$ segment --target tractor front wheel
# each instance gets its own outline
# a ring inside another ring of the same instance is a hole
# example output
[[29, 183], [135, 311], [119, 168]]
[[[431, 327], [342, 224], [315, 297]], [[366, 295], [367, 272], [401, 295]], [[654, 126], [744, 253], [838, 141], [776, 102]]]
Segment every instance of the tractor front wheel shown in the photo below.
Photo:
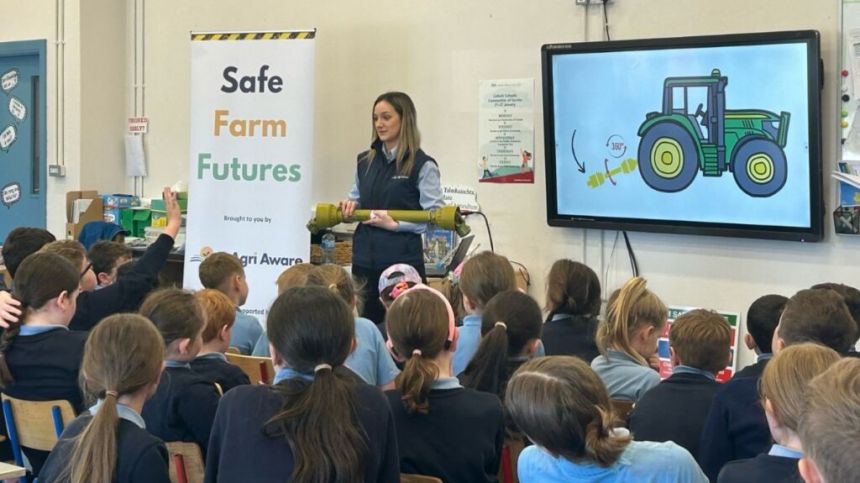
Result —
[[776, 193], [784, 186], [787, 176], [787, 164], [784, 152], [775, 142], [764, 138], [752, 138], [743, 141], [736, 147], [732, 157], [732, 169], [736, 183], [744, 192], [753, 197], [768, 197]]
[[694, 179], [698, 170], [698, 159], [696, 147], [693, 138], [689, 132], [677, 124], [669, 122], [664, 122], [653, 126], [645, 133], [640, 142], [638, 152], [638, 167], [641, 175], [646, 184], [655, 190], [663, 192], [677, 192], [685, 189]]

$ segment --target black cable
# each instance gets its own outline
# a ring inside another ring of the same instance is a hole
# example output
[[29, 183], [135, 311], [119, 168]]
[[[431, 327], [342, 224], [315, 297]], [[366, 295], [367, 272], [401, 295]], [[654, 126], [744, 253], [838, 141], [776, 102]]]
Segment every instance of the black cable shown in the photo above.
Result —
[[609, 30], [609, 24], [607, 10], [607, 1], [609, 0], [603, 0], [602, 5], [603, 14], [604, 18], [604, 27], [606, 39], [607, 41], [611, 40]]
[[485, 214], [481, 211], [471, 211], [467, 213], [466, 212], [465, 216], [476, 214], [481, 216], [484, 220], [490, 245], [490, 250], [494, 253], [494, 245], [490, 227], [488, 220]]
[[631, 265], [631, 269], [634, 277], [639, 276], [639, 272], [638, 263], [627, 233], [626, 231], [622, 231]]

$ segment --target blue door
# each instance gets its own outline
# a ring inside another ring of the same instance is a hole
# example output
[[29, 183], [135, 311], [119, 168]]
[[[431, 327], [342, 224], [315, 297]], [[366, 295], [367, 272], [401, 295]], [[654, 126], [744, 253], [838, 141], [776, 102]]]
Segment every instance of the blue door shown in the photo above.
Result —
[[0, 42], [0, 243], [12, 229], [19, 226], [46, 227], [46, 172], [45, 67], [45, 41]]

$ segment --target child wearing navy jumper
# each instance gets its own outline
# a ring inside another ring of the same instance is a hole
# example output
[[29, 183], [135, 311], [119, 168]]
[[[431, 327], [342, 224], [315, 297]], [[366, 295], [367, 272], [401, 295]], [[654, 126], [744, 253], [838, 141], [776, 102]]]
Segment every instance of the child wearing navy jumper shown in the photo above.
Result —
[[249, 378], [239, 367], [227, 362], [225, 353], [229, 346], [231, 338], [231, 329], [233, 325], [235, 313], [235, 307], [230, 299], [226, 295], [219, 291], [211, 289], [205, 289], [195, 293], [195, 297], [201, 306], [206, 320], [206, 324], [202, 334], [203, 344], [201, 351], [191, 362], [191, 367], [193, 371], [208, 381], [219, 386], [222, 392], [226, 392], [234, 387], [244, 384], [250, 384]]
[[417, 285], [397, 297], [387, 312], [386, 319], [390, 347], [397, 357], [405, 361], [404, 370], [396, 379], [397, 389], [386, 393], [393, 412], [400, 451], [400, 472], [439, 477], [444, 481], [466, 482], [496, 481], [504, 435], [504, 423], [501, 405], [496, 395], [463, 388], [452, 374], [452, 354], [457, 349], [458, 335], [452, 307], [441, 293], [424, 285]]
[[354, 344], [354, 321], [350, 307], [329, 290], [319, 287], [297, 287], [286, 290], [275, 300], [268, 315], [267, 329], [273, 361], [277, 371], [273, 385], [243, 385], [225, 394], [214, 421], [204, 480], [209, 483], [308, 481], [367, 482], [399, 482], [397, 444], [391, 412], [385, 399], [377, 388], [356, 382], [351, 373], [339, 370]]
[[155, 394], [144, 406], [142, 414], [149, 432], [167, 442], [180, 441], [197, 443], [205, 457], [212, 423], [220, 396], [213, 384], [192, 371], [190, 363], [202, 348], [202, 333], [205, 321], [200, 305], [190, 292], [171, 288], [155, 292], [146, 299], [141, 307], [140, 313], [151, 320], [160, 332], [166, 347], [165, 369]]
[[[3, 393], [12, 397], [25, 400], [68, 400], [77, 413], [85, 408], [78, 384], [78, 376], [87, 333], [70, 331], [68, 325], [75, 312], [75, 303], [79, 290], [80, 271], [61, 256], [51, 253], [35, 253], [27, 257], [17, 268], [14, 297], [20, 302], [23, 312], [19, 323], [13, 323], [0, 337], [0, 380]], [[38, 473], [48, 453], [29, 449], [24, 452], [30, 461], [34, 475]]]
[[59, 441], [51, 453], [38, 479], [43, 482], [84, 482], [169, 483], [167, 451], [163, 442], [146, 431], [146, 426], [140, 414], [145, 401], [155, 392], [164, 363], [164, 347], [161, 336], [149, 320], [134, 314], [113, 315], [100, 322], [92, 332], [86, 344], [82, 368], [82, 388], [97, 403], [66, 427]]
[[599, 355], [595, 339], [601, 302], [601, 287], [597, 276], [593, 270], [584, 264], [566, 259], [556, 260], [552, 266], [547, 279], [546, 302], [547, 317], [542, 334], [542, 341], [548, 355], [573, 355], [589, 362]]

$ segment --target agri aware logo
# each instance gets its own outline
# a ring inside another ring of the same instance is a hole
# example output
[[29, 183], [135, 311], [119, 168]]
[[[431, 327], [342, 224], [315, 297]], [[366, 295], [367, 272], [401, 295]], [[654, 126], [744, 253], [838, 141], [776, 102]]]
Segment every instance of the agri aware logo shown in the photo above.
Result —
[[[274, 255], [264, 252], [260, 254], [247, 255], [241, 254], [237, 251], [231, 253], [238, 258], [244, 267], [251, 265], [263, 265], [286, 266], [290, 266], [303, 263], [303, 259], [299, 257], [291, 257]], [[190, 262], [196, 263], [200, 263], [205, 260], [208, 256], [214, 253], [214, 249], [208, 246], [205, 246], [199, 250], [199, 255], [194, 255], [190, 258]]]

